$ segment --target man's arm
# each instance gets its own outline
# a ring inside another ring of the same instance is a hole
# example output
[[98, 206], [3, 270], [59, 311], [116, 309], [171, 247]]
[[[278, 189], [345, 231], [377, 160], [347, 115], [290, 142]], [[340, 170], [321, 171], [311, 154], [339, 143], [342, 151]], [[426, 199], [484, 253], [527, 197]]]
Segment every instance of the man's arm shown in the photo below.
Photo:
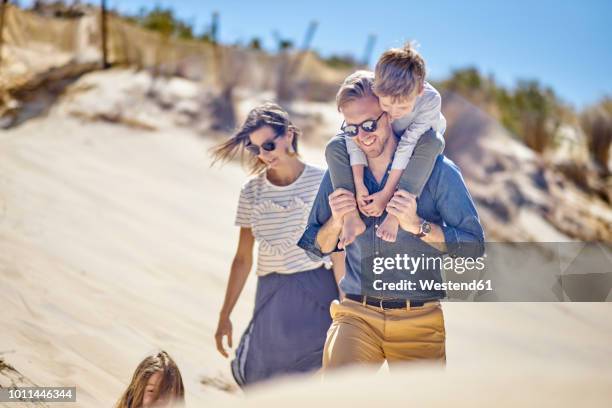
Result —
[[304, 233], [298, 242], [297, 245], [308, 253], [320, 258], [332, 252], [341, 251], [337, 247], [338, 241], [342, 227], [342, 220], [345, 214], [349, 212], [357, 209], [354, 194], [344, 189], [339, 188], [334, 191], [332, 185], [329, 171], [327, 171], [323, 178], [309, 216], [308, 224]]
[[297, 244], [301, 248], [305, 250], [310, 257], [317, 260], [327, 255], [321, 251], [317, 238], [319, 232], [331, 217], [332, 213], [329, 203], [329, 195], [333, 192], [333, 188], [329, 171], [326, 171], [320, 185], [312, 206], [305, 231]]
[[353, 193], [342, 188], [338, 188], [329, 195], [328, 199], [331, 215], [329, 219], [325, 223], [318, 232], [316, 240], [317, 244], [323, 253], [330, 253], [338, 248], [338, 241], [343, 225], [345, 215], [353, 211], [357, 212], [357, 207], [355, 197]]
[[[417, 214], [417, 206], [416, 199], [414, 195], [403, 190], [398, 190], [394, 195], [387, 206], [388, 213], [397, 217], [402, 229], [415, 235], [419, 234], [421, 225], [423, 221]], [[434, 223], [430, 223], [431, 227], [431, 231], [420, 239], [424, 241], [442, 252], [447, 252], [445, 237], [442, 227]]]
[[332, 263], [332, 267], [339, 294], [339, 298], [341, 301], [344, 297], [344, 294], [340, 288], [340, 283], [344, 276], [346, 272], [345, 258], [345, 254], [342, 250], [342, 252], [333, 252], [330, 256]]
[[[436, 207], [442, 220], [442, 225], [431, 224], [432, 231], [420, 239], [452, 256], [477, 258], [484, 254], [484, 232], [477, 213], [475, 206], [459, 170], [452, 162], [438, 163], [442, 166], [436, 173], [434, 183], [434, 198]], [[399, 218], [401, 228], [413, 234], [418, 234], [422, 220], [416, 213], [416, 201], [413, 195], [400, 189], [389, 203], [387, 211]]]
[[331, 217], [330, 217], [326, 223], [320, 228], [316, 236], [316, 244], [320, 250], [324, 254], [328, 254], [332, 252], [336, 249], [342, 228], [342, 223], [339, 223]]
[[[420, 239], [434, 247], [440, 251], [445, 253], [449, 251], [446, 244], [446, 239], [444, 234], [443, 229], [440, 225], [434, 223], [430, 223], [431, 227], [431, 231], [422, 237]], [[411, 232], [416, 235], [418, 235], [420, 231], [420, 226], [424, 220], [421, 218], [419, 224], [415, 226]]]
[[448, 255], [466, 258], [477, 258], [483, 256], [485, 249], [485, 236], [476, 207], [459, 169], [453, 162], [447, 161], [439, 177], [435, 196], [436, 206], [444, 222], [442, 229], [448, 249]]
[[437, 209], [443, 221], [441, 228], [444, 235], [448, 254], [455, 257], [466, 257], [477, 258], [483, 256], [485, 249], [485, 241], [484, 232], [474, 203], [459, 169], [455, 164], [448, 160], [444, 160], [443, 165], [438, 173], [436, 178], [434, 198]]

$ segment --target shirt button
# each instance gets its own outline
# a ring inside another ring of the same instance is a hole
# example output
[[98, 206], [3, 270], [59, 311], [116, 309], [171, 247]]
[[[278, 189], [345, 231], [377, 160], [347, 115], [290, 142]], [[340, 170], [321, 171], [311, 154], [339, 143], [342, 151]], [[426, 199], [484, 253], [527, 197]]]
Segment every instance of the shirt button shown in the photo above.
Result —
[[375, 224], [375, 228], [378, 228], [380, 226], [377, 224]]

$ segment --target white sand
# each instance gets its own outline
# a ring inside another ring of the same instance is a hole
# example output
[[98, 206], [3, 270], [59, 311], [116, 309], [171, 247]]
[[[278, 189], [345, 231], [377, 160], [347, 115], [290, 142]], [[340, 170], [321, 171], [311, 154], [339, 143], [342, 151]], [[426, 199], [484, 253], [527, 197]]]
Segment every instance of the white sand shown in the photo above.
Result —
[[[215, 350], [213, 334], [238, 233], [233, 220], [238, 193], [246, 175], [235, 163], [220, 169], [210, 169], [206, 150], [212, 143], [179, 128], [169, 127], [157, 132], [138, 131], [114, 124], [84, 123], [53, 111], [48, 118], [35, 119], [0, 135], [0, 356], [40, 386], [78, 386], [78, 403], [66, 406], [110, 406], [119, 397], [141, 358], [161, 347], [175, 358], [184, 376], [188, 406], [220, 406], [225, 403], [244, 404], [242, 397], [228, 397], [214, 386], [200, 384], [203, 378], [232, 384], [228, 363]], [[371, 374], [355, 373], [320, 386], [315, 380], [284, 386], [273, 385], [249, 396], [251, 406], [290, 400], [293, 406], [340, 405], [343, 393], [353, 393], [352, 405], [366, 406], [394, 399], [449, 406], [462, 397], [464, 404], [510, 405], [522, 396], [540, 406], [574, 405], [578, 398], [588, 407], [611, 401], [610, 359], [612, 355], [612, 304], [515, 304], [511, 303], [477, 304], [444, 304], [447, 333], [447, 372], [422, 369], [397, 376], [392, 383], [383, 373], [375, 377], [372, 389], [368, 389]], [[233, 316], [235, 345], [249, 318], [253, 301], [255, 278], [251, 278]], [[306, 149], [304, 155], [310, 163], [323, 163], [322, 152]], [[550, 398], [533, 400], [539, 389]], [[382, 395], [378, 392], [391, 385], [392, 394]]]

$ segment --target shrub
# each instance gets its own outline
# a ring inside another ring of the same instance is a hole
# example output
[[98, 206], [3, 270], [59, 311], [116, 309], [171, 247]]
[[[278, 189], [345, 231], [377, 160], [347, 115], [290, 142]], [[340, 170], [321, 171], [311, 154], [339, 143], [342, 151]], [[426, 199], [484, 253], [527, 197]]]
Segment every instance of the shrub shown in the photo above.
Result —
[[591, 155], [606, 176], [610, 174], [609, 164], [610, 154], [610, 147], [612, 143], [612, 99], [608, 97], [597, 104], [587, 109], [581, 114], [580, 121], [587, 138], [587, 142]]

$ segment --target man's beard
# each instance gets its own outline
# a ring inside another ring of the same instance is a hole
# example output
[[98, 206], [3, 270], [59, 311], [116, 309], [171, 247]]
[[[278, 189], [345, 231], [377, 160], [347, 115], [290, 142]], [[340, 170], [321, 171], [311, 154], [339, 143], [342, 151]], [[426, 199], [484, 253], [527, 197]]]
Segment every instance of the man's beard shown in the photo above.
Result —
[[379, 148], [374, 149], [374, 148], [365, 153], [366, 157], [369, 158], [376, 158], [380, 156], [384, 150], [384, 146], [381, 145]]
[[373, 145], [369, 146], [370, 151], [369, 149], [367, 152], [365, 150], [364, 153], [368, 158], [376, 158], [383, 154], [386, 145], [389, 141], [389, 137], [385, 137], [384, 141], [380, 135], [376, 135], [377, 140]]

